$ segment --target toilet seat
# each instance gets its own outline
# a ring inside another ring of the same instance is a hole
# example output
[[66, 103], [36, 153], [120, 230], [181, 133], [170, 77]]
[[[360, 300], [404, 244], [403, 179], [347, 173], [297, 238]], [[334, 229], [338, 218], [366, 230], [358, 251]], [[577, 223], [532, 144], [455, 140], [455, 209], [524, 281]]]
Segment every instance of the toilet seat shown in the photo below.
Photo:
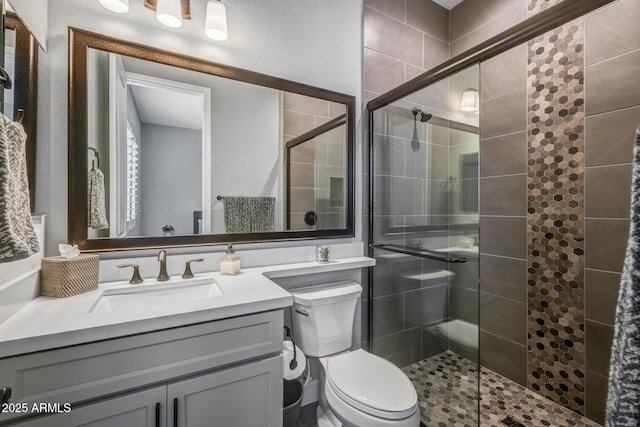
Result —
[[362, 350], [357, 350], [327, 358], [325, 367], [326, 375], [325, 393], [331, 394], [353, 407], [372, 416], [388, 420], [399, 420], [412, 416], [417, 410], [417, 395], [412, 384], [405, 374], [396, 366], [384, 359]]

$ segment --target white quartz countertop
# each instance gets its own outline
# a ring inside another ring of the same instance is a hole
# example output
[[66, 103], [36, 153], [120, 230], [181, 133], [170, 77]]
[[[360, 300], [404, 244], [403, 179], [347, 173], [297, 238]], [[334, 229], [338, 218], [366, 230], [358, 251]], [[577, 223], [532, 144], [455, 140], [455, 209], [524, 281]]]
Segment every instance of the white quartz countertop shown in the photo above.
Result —
[[66, 298], [38, 297], [0, 325], [0, 357], [4, 357], [137, 334], [192, 324], [288, 307], [292, 305], [292, 295], [269, 278], [283, 277], [367, 267], [375, 264], [375, 260], [365, 257], [354, 257], [333, 260], [326, 264], [311, 262], [269, 266], [245, 269], [238, 276], [222, 276], [218, 272], [196, 274], [196, 278], [213, 278], [222, 292], [221, 296], [181, 303], [168, 307], [142, 306], [135, 310], [105, 313], [91, 313], [92, 307], [105, 291], [134, 286], [152, 286], [158, 282], [147, 279], [140, 285], [130, 285], [126, 281], [102, 283], [97, 290]]

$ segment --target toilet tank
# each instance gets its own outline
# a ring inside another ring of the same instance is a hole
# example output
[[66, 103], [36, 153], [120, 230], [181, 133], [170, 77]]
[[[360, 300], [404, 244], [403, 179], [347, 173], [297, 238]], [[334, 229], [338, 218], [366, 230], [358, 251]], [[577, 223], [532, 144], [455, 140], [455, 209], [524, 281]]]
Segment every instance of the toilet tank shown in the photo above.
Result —
[[344, 281], [289, 290], [293, 296], [293, 306], [292, 311], [294, 335], [295, 342], [306, 355], [316, 357], [322, 357], [348, 350], [352, 345], [352, 335], [355, 311], [357, 303], [363, 289], [358, 283], [351, 281]]

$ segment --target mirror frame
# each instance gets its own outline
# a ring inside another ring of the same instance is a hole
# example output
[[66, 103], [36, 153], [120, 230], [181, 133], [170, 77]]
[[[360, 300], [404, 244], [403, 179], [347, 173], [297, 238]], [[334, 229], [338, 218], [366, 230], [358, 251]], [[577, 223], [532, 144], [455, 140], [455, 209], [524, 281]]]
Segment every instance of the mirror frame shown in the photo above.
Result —
[[14, 92], [14, 108], [13, 117], [17, 117], [18, 108], [24, 110], [22, 125], [27, 136], [26, 143], [26, 152], [27, 170], [31, 212], [35, 212], [36, 180], [37, 115], [38, 109], [37, 99], [38, 79], [38, 52], [39, 46], [35, 38], [18, 16], [12, 12], [6, 12], [4, 25], [6, 29], [14, 30], [16, 35], [15, 58], [15, 69], [13, 78]]
[[[354, 184], [355, 96], [348, 95], [210, 61], [75, 28], [69, 26], [68, 137], [68, 242], [77, 245], [83, 252], [143, 249], [166, 247], [200, 246], [230, 243], [246, 243], [314, 239], [345, 238], [353, 237], [355, 216], [354, 203]], [[346, 207], [346, 228], [340, 229], [284, 231], [273, 232], [137, 237], [88, 239], [87, 196], [88, 121], [87, 80], [87, 52], [90, 48], [138, 58], [172, 66], [267, 87], [345, 104], [347, 111], [347, 135], [346, 178], [347, 182]]]

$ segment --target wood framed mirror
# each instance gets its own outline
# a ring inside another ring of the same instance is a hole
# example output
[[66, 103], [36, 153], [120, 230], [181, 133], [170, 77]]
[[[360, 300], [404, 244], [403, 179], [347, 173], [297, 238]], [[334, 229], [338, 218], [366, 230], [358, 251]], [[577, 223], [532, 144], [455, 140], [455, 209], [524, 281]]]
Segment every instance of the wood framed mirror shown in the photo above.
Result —
[[[69, 28], [69, 76], [68, 189], [69, 199], [68, 240], [87, 252], [183, 246], [215, 245], [230, 242], [260, 242], [306, 239], [348, 238], [354, 236], [354, 172], [355, 96], [348, 95], [74, 28]], [[345, 116], [340, 130], [318, 138], [287, 159], [287, 142], [322, 126], [340, 116]], [[104, 187], [102, 199], [95, 190], [95, 169], [100, 169]], [[318, 220], [311, 224], [303, 220], [311, 210]]]

